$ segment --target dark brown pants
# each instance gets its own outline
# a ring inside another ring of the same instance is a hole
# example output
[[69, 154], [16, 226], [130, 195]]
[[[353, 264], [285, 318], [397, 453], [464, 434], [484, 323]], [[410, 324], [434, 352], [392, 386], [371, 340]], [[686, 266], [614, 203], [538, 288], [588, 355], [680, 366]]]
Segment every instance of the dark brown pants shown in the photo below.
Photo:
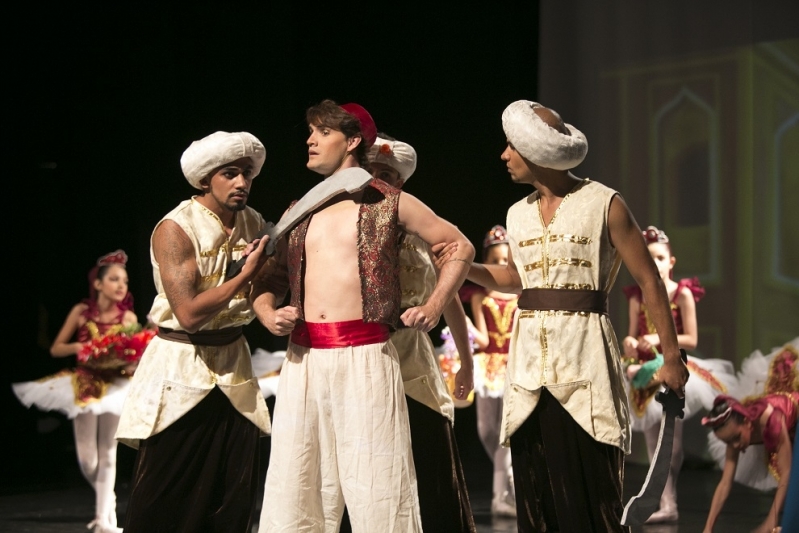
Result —
[[136, 459], [124, 529], [126, 533], [249, 533], [257, 494], [259, 429], [235, 410], [228, 399], [218, 388], [214, 388], [200, 403], [172, 425], [156, 435], [142, 441]]
[[[454, 428], [446, 417], [406, 395], [411, 433], [413, 455], [416, 472], [422, 527], [425, 532], [446, 533], [476, 533], [476, 529], [467, 490], [465, 478], [455, 437]], [[352, 531], [345, 511], [340, 533], [348, 533]]]
[[547, 390], [543, 388], [540, 400], [532, 414], [510, 438], [516, 496], [518, 532], [523, 533], [555, 532], [566, 533], [585, 533], [630, 532], [629, 528], [620, 524], [622, 514], [623, 452], [617, 447], [597, 442], [576, 423], [571, 416]]

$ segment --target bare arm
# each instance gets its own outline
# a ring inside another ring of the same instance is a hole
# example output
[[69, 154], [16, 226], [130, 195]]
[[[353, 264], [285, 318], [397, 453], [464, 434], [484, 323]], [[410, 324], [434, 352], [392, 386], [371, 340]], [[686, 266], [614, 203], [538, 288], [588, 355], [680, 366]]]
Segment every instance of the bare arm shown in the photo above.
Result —
[[765, 520], [755, 531], [760, 532], [770, 532], [778, 525], [777, 518], [782, 510], [785, 502], [792, 464], [792, 447], [789, 435], [785, 424], [784, 417], [780, 417], [782, 418], [777, 450], [777, 465], [779, 473], [779, 482], [777, 487], [772, 505]]
[[638, 358], [637, 350], [638, 346], [638, 317], [640, 310], [640, 302], [636, 296], [628, 300], [628, 317], [629, 323], [628, 330], [628, 334], [623, 340], [622, 344], [625, 357], [636, 359]]
[[508, 251], [508, 265], [486, 265], [478, 263], [472, 263], [471, 267], [468, 272], [467, 279], [490, 290], [494, 290], [499, 292], [520, 294], [522, 288], [522, 282], [517, 269], [510, 248]]
[[443, 315], [446, 322], [450, 329], [459, 357], [461, 366], [456, 375], [455, 388], [454, 394], [456, 398], [465, 400], [474, 387], [473, 376], [473, 361], [471, 344], [469, 341], [469, 333], [466, 316], [460, 300], [456, 294], [445, 307], [443, 311]]
[[726, 457], [721, 479], [718, 484], [715, 490], [706, 522], [703, 533], [711, 533], [717, 519], [730, 492], [738, 462], [739, 452], [732, 447], [728, 445], [726, 451]]
[[688, 378], [688, 369], [682, 361], [677, 342], [676, 331], [665, 286], [647, 249], [639, 227], [622, 198], [617, 195], [611, 201], [608, 220], [608, 226], [611, 242], [615, 246], [627, 268], [640, 287], [652, 320], [659, 335], [665, 363], [658, 372], [662, 381], [680, 397], [684, 396], [683, 387]]
[[53, 357], [65, 357], [77, 354], [84, 345], [79, 342], [69, 342], [72, 338], [80, 325], [81, 315], [87, 306], [81, 303], [74, 306], [69, 313], [50, 348], [50, 352]]
[[692, 350], [696, 348], [698, 344], [698, 331], [696, 313], [696, 303], [690, 289], [684, 287], [680, 292], [677, 299], [677, 305], [679, 306], [683, 327], [683, 333], [678, 335], [678, 346], [687, 350]]
[[279, 336], [289, 335], [294, 328], [299, 317], [299, 309], [289, 306], [281, 308], [277, 307], [284, 301], [289, 288], [287, 261], [287, 246], [285, 238], [277, 243], [275, 253], [266, 263], [253, 281], [252, 298], [254, 311], [260, 322], [273, 334]]
[[188, 332], [195, 332], [226, 307], [233, 297], [247, 286], [266, 259], [263, 253], [267, 238], [260, 239], [249, 254], [240, 274], [216, 287], [200, 292], [198, 290], [201, 279], [192, 242], [180, 226], [173, 221], [165, 220], [157, 227], [153, 236], [153, 251], [159, 266], [161, 278], [166, 296], [178, 322]]
[[489, 340], [487, 326], [482, 309], [482, 301], [485, 296], [483, 293], [476, 293], [472, 295], [471, 302], [471, 306], [473, 321], [476, 330], [475, 337], [475, 342], [480, 350], [485, 350], [489, 343]]
[[427, 332], [436, 325], [446, 304], [453, 298], [465, 279], [475, 253], [474, 248], [468, 240], [454, 225], [439, 217], [428, 207], [413, 196], [402, 192], [399, 199], [399, 221], [407, 232], [417, 235], [430, 245], [438, 243], [456, 243], [457, 249], [440, 269], [436, 286], [427, 301], [421, 306], [409, 309], [403, 314], [402, 319], [406, 326]]

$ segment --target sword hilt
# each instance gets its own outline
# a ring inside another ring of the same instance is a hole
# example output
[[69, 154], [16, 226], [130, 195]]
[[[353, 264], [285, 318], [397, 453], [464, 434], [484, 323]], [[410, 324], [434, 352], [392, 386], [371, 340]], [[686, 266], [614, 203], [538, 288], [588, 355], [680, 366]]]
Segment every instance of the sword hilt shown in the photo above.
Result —
[[[680, 398], [677, 393], [668, 387], [667, 387], [662, 391], [658, 392], [655, 397], [656, 401], [662, 404], [664, 412], [665, 412], [681, 419], [684, 417], [685, 401], [685, 397]], [[680, 349], [681, 358], [685, 364], [687, 362], [687, 354], [684, 349]]]
[[[247, 256], [245, 256], [229, 264], [225, 276], [225, 281], [233, 278], [240, 273], [246, 261]], [[262, 238], [269, 235], [274, 230], [275, 224], [271, 222], [267, 222], [264, 228], [254, 240]], [[270, 236], [270, 240], [266, 245], [264, 251], [265, 255], [268, 257], [275, 253], [275, 247], [277, 239], [275, 239]]]

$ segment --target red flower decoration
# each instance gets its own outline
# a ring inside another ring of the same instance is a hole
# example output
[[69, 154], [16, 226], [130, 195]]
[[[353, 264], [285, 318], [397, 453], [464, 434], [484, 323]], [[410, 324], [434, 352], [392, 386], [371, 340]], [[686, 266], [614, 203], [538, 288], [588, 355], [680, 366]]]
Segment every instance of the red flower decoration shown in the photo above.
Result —
[[393, 151], [390, 145], [386, 143], [383, 143], [379, 148], [380, 155], [381, 154], [385, 156], [389, 156], [393, 155]]
[[84, 365], [96, 368], [121, 368], [138, 362], [150, 341], [156, 334], [156, 330], [136, 328], [126, 329], [99, 337], [86, 342], [81, 350], [77, 355], [77, 360]]

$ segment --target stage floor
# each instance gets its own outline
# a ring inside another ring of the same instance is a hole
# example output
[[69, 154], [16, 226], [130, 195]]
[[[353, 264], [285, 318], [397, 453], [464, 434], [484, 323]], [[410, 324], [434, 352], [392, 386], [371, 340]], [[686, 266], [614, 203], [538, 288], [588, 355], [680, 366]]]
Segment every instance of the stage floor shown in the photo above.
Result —
[[[26, 482], [5, 483], [0, 494], [0, 531], [12, 533], [85, 533], [87, 524], [93, 516], [93, 495], [87, 484], [77, 475], [59, 481], [41, 484], [32, 481]], [[678, 490], [680, 517], [678, 523], [647, 526], [632, 529], [636, 533], [688, 533], [701, 532], [715, 485], [721, 473], [716, 470], [703, 468], [699, 469], [684, 469], [680, 477]], [[772, 494], [759, 492], [736, 484], [714, 531], [726, 533], [748, 532], [758, 525], [771, 505]], [[485, 472], [467, 471], [467, 479], [470, 485], [470, 496], [479, 533], [515, 533], [515, 522], [510, 519], [492, 519], [490, 512], [490, 493], [484, 489], [490, 486]], [[631, 464], [626, 467], [625, 492], [632, 495], [639, 489], [646, 474], [646, 466]], [[124, 520], [128, 489], [127, 481], [121, 481], [117, 486], [119, 523]], [[257, 525], [251, 530], [257, 533]]]

